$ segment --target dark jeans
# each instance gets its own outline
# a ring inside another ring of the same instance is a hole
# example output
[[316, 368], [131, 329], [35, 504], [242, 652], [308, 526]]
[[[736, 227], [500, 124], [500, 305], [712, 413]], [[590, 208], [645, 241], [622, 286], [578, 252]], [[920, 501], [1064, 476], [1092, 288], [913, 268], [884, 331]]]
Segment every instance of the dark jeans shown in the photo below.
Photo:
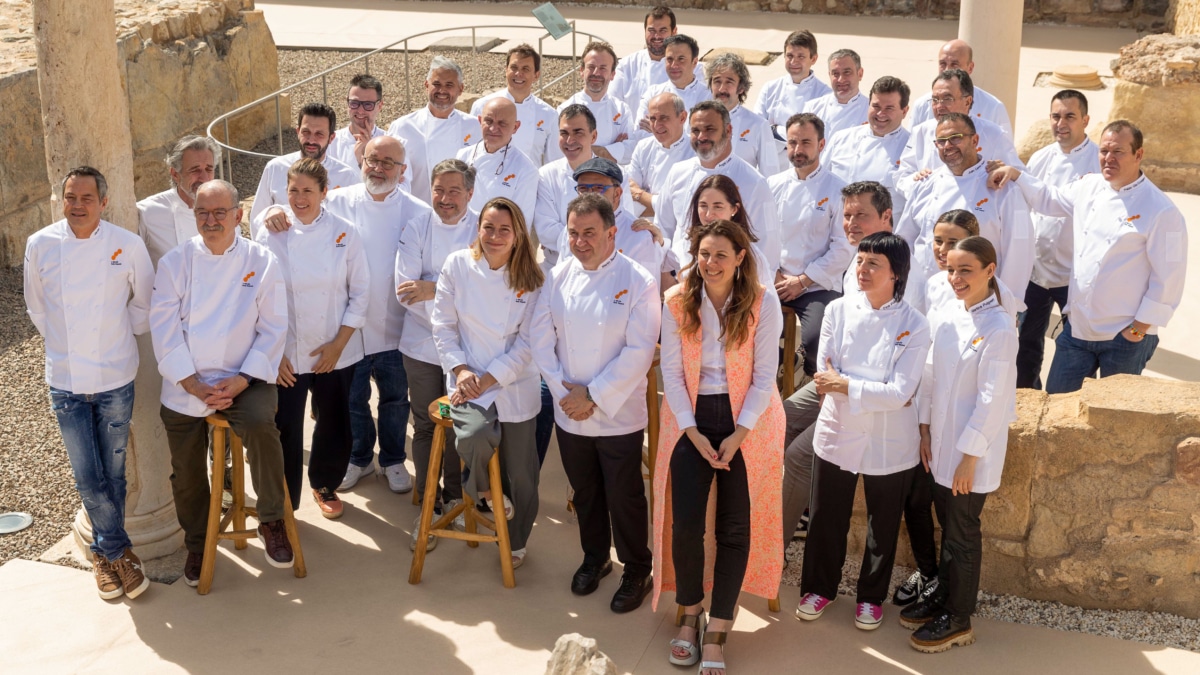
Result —
[[[825, 290], [818, 290], [802, 294], [793, 300], [781, 303], [794, 310], [800, 322], [800, 343], [804, 352], [803, 371], [811, 377], [819, 368], [817, 363], [820, 333], [826, 305], [843, 296], [840, 292]], [[784, 355], [785, 358], [792, 358], [792, 355]]]
[[355, 367], [349, 395], [349, 408], [352, 437], [351, 463], [360, 467], [367, 467], [373, 459], [376, 439], [376, 421], [372, 416], [369, 404], [371, 391], [370, 381], [373, 377], [379, 392], [378, 419], [379, 467], [384, 468], [403, 463], [407, 458], [405, 450], [407, 425], [410, 412], [407, 379], [400, 351], [390, 350], [365, 356]]
[[1045, 335], [1051, 319], [1053, 306], [1057, 304], [1061, 313], [1066, 305], [1068, 294], [1068, 286], [1044, 288], [1030, 281], [1027, 287], [1024, 300], [1027, 306], [1023, 322], [1019, 329], [1019, 350], [1016, 358], [1017, 372], [1017, 388], [1042, 389], [1040, 375], [1045, 349]]
[[542, 380], [541, 385], [541, 407], [536, 419], [535, 441], [539, 465], [542, 467], [555, 426], [554, 417], [554, 402], [548, 386]]
[[1101, 378], [1117, 374], [1140, 374], [1154, 353], [1159, 340], [1158, 335], [1147, 335], [1139, 342], [1131, 342], [1120, 334], [1108, 341], [1090, 341], [1077, 339], [1071, 335], [1071, 324], [1068, 318], [1064, 323], [1062, 331], [1056, 339], [1056, 350], [1046, 384], [1046, 391], [1051, 394], [1079, 391], [1085, 378], [1094, 376], [1098, 370]]
[[315, 424], [310, 451], [308, 472], [309, 486], [315, 490], [325, 489], [330, 493], [334, 492], [344, 478], [349, 462], [352, 440], [349, 415], [349, 392], [356, 364], [322, 374], [308, 373], [296, 376], [296, 383], [289, 387], [278, 386], [278, 409], [275, 419], [279, 431], [284, 460], [284, 468], [293, 508], [299, 509], [303, 463], [305, 408], [308, 396], [311, 391], [313, 409], [320, 409]]
[[972, 493], [952, 495], [952, 489], [934, 483], [932, 490], [937, 516], [942, 528], [942, 540], [939, 576], [939, 592], [944, 598], [944, 609], [956, 619], [962, 621], [968, 620], [975, 611], [981, 570], [982, 542], [980, 517], [987, 497], [986, 493]]
[[934, 483], [932, 475], [924, 470], [923, 465], [918, 465], [912, 473], [907, 496], [904, 505], [904, 519], [909, 536], [911, 549], [919, 571], [927, 579], [938, 575], [938, 554], [935, 542], [935, 532], [932, 508], [933, 504], [932, 487]]
[[[672, 557], [677, 579], [676, 602], [683, 607], [699, 604], [704, 599], [703, 582], [705, 558], [704, 541], [708, 500], [712, 483], [716, 479], [716, 497], [715, 532], [716, 547], [710, 617], [732, 620], [748, 563], [751, 533], [750, 496], [744, 455], [739, 451], [730, 461], [728, 471], [714, 469], [685, 433], [677, 443], [672, 453], [670, 463], [672, 498]], [[697, 396], [695, 414], [698, 430], [716, 450], [736, 429], [728, 394]]]

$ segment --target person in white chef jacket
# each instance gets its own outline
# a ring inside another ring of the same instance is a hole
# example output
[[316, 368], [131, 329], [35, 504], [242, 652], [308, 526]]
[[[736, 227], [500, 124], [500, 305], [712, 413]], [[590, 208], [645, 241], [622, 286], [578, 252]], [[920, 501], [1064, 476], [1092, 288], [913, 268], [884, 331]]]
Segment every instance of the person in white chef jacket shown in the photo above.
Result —
[[910, 132], [902, 124], [908, 112], [910, 92], [908, 85], [899, 79], [891, 76], [884, 76], [875, 81], [870, 90], [867, 124], [829, 134], [822, 159], [823, 166], [847, 183], [870, 180], [882, 183], [892, 194], [894, 210], [898, 218], [904, 209], [903, 195], [895, 188], [902, 153], [910, 137]]
[[479, 141], [480, 133], [479, 122], [475, 117], [456, 109], [456, 103], [464, 90], [462, 68], [451, 59], [438, 54], [432, 58], [424, 85], [429, 104], [397, 119], [389, 126], [387, 134], [400, 139], [405, 145], [407, 164], [402, 185], [407, 184], [413, 196], [428, 203], [431, 199], [430, 175], [432, 168], [445, 159], [453, 159], [459, 150]]
[[[632, 112], [636, 112], [647, 98], [646, 93], [651, 87], [667, 82], [668, 77], [664, 64], [665, 40], [678, 33], [677, 21], [674, 13], [668, 6], [658, 5], [648, 11], [643, 20], [645, 47], [621, 59], [617, 66], [611, 89], [612, 93], [623, 101]], [[703, 79], [703, 68], [697, 63], [693, 68], [694, 78]]]
[[726, 52], [718, 55], [708, 64], [707, 83], [714, 99], [723, 103], [729, 112], [733, 133], [732, 140], [733, 152], [759, 171], [765, 177], [770, 177], [784, 168], [777, 150], [771, 126], [767, 120], [743, 105], [751, 85], [750, 72], [741, 56]]
[[[513, 568], [522, 566], [538, 511], [540, 466], [535, 441], [536, 417], [541, 407], [540, 378], [531, 357], [530, 336], [531, 317], [544, 279], [524, 220], [515, 204], [504, 198], [491, 199], [480, 215], [479, 235], [471, 248], [454, 251], [447, 258], [437, 282], [432, 319], [433, 336], [446, 378], [457, 450], [470, 472], [462, 484], [466, 497], [485, 502], [496, 517], [508, 517]], [[489, 485], [488, 462], [499, 451], [504, 486]]]
[[[478, 212], [486, 202], [495, 197], [505, 197], [517, 204], [523, 214], [533, 214], [536, 206], [539, 176], [539, 165], [532, 161], [519, 149], [513, 135], [524, 123], [518, 119], [516, 106], [505, 97], [495, 97], [484, 106], [478, 118], [481, 135], [479, 142], [459, 150], [456, 158], [475, 168], [476, 186], [471, 202], [471, 209]], [[558, 116], [556, 112], [545, 124], [553, 125]]]
[[648, 109], [648, 102], [661, 93], [673, 93], [681, 97], [689, 110], [697, 104], [711, 98], [711, 93], [697, 63], [700, 55], [698, 43], [692, 37], [681, 34], [671, 36], [664, 41], [665, 55], [663, 59], [663, 66], [667, 75], [667, 81], [647, 88], [637, 111], [638, 128], [643, 132], [649, 132]]
[[107, 205], [107, 183], [100, 171], [83, 165], [69, 171], [61, 184], [64, 218], [36, 232], [27, 240], [24, 261], [24, 296], [29, 318], [45, 340], [45, 363], [50, 402], [64, 442], [75, 482], [93, 531], [92, 563], [99, 596], [109, 600], [125, 594], [134, 599], [149, 586], [125, 528], [125, 455], [134, 401], [134, 382], [140, 360], [134, 335], [149, 331], [148, 314], [154, 270], [145, 246], [138, 235], [100, 218]]
[[631, 199], [643, 209], [641, 216], [651, 219], [658, 207], [658, 196], [662, 189], [666, 177], [673, 166], [694, 156], [686, 130], [688, 115], [683, 99], [673, 93], [668, 92], [655, 97], [648, 102], [648, 118], [652, 135], [638, 142], [627, 170]]
[[192, 210], [199, 187], [214, 178], [215, 167], [221, 163], [221, 147], [213, 140], [204, 136], [186, 135], [176, 142], [166, 158], [171, 184], [169, 189], [146, 198], [137, 203], [139, 215], [138, 233], [144, 241], [152, 262], [156, 267], [163, 254], [196, 235], [196, 222]]
[[[1006, 106], [994, 96], [981, 88], [975, 87], [972, 116], [977, 119], [984, 119], [998, 126], [1009, 139], [1013, 138], [1011, 123]], [[943, 44], [938, 51], [937, 69], [939, 73], [954, 69], [960, 69], [969, 74], [973, 74], [975, 65], [973, 61], [973, 49], [964, 40], [956, 39]], [[929, 93], [921, 97], [913, 104], [913, 127], [937, 117], [932, 102], [933, 93]]]
[[778, 154], [784, 159], [786, 151], [784, 135], [786, 122], [793, 115], [802, 111], [807, 102], [821, 97], [833, 91], [826, 83], [818, 79], [812, 69], [818, 58], [817, 40], [808, 29], [791, 32], [784, 41], [783, 52], [784, 66], [787, 74], [767, 83], [760, 92], [753, 110], [771, 123]]
[[326, 153], [352, 169], [361, 168], [367, 142], [385, 134], [385, 130], [376, 124], [383, 107], [383, 84], [371, 74], [359, 73], [351, 79], [346, 101], [347, 109], [348, 125], [334, 133]]
[[[617, 232], [615, 243], [619, 252], [640, 265], [657, 280], [666, 250], [655, 241], [651, 231], [633, 229], [635, 219], [622, 205], [624, 175], [620, 167], [613, 161], [600, 157], [594, 157], [579, 165], [574, 171], [575, 191], [577, 195], [586, 194], [599, 194], [609, 202], [614, 211]], [[568, 232], [565, 228], [560, 236], [561, 261], [571, 257]]]
[[[435, 165], [431, 173], [432, 212], [409, 221], [403, 228], [395, 261], [394, 278], [397, 296], [405, 309], [399, 347], [407, 380], [413, 425], [412, 454], [416, 471], [416, 492], [423, 499], [435, 425], [427, 413], [430, 403], [447, 394], [446, 379], [432, 334], [432, 318], [437, 280], [448, 256], [455, 251], [469, 248], [478, 235], [478, 214], [468, 208], [475, 188], [475, 170], [459, 159], [446, 159]], [[443, 503], [462, 499], [460, 463], [452, 436], [446, 436], [440, 485], [435, 511], [440, 514]], [[412, 527], [413, 540], [409, 547], [415, 549], [420, 516]], [[434, 548], [439, 538], [430, 536], [427, 540], [427, 550]]]
[[534, 86], [540, 78], [541, 54], [528, 44], [520, 44], [508, 50], [506, 57], [505, 81], [506, 87], [480, 98], [472, 106], [470, 115], [478, 117], [483, 115], [486, 104], [497, 99], [505, 99], [513, 103], [517, 118], [520, 122], [512, 137], [512, 144], [527, 156], [534, 165], [539, 167], [560, 157], [555, 136], [554, 121], [557, 115], [554, 108], [532, 93]]
[[806, 102], [802, 112], [810, 112], [819, 116], [826, 123], [826, 134], [832, 135], [840, 131], [864, 124], [868, 116], [868, 98], [861, 93], [860, 84], [864, 73], [859, 55], [851, 49], [840, 49], [831, 54], [828, 60], [829, 74], [832, 91], [824, 96]]
[[568, 207], [568, 230], [573, 258], [550, 271], [536, 305], [532, 327], [534, 360], [553, 396], [560, 455], [574, 495], [584, 559], [570, 583], [574, 595], [590, 595], [612, 568], [609, 552], [614, 543], [625, 572], [609, 608], [620, 614], [638, 608], [652, 587], [652, 558], [648, 543], [648, 512], [642, 476], [642, 447], [648, 416], [645, 399], [647, 377], [657, 344], [661, 318], [657, 284], [651, 274], [615, 249], [615, 219], [611, 205], [601, 195], [587, 194], [574, 199]]
[[183, 575], [186, 585], [198, 586], [207, 531], [210, 491], [207, 456], [209, 414], [219, 410], [248, 449], [246, 456], [257, 501], [258, 536], [264, 543], [266, 561], [273, 567], [291, 568], [294, 555], [284, 525], [284, 458], [275, 419], [278, 397], [276, 381], [288, 330], [286, 288], [278, 260], [265, 246], [240, 237], [241, 216], [237, 188], [224, 180], [206, 182], [198, 191], [195, 203], [195, 220], [199, 233], [165, 255], [158, 268], [150, 313], [152, 338], [162, 380], [160, 413], [167, 436], [172, 468], [171, 485], [177, 517], [183, 531], [187, 555]]
[[370, 274], [362, 240], [356, 226], [323, 207], [329, 182], [324, 167], [316, 159], [304, 158], [297, 161], [288, 172], [288, 205], [283, 214], [293, 225], [284, 231], [272, 231], [263, 226], [256, 238], [278, 258], [285, 283], [289, 325], [284, 352], [278, 369], [279, 403], [276, 420], [284, 453], [285, 472], [293, 508], [299, 508], [303, 464], [305, 407], [311, 392], [313, 408], [318, 411], [310, 449], [308, 479], [312, 495], [324, 518], [341, 518], [344, 506], [335, 492], [346, 474], [352, 443], [348, 398], [356, 364], [364, 355], [362, 335], [357, 331], [365, 325], [370, 293]]
[[918, 391], [930, 344], [928, 320], [903, 299], [911, 258], [906, 241], [891, 233], [875, 233], [863, 239], [858, 245], [855, 268], [859, 290], [831, 303], [824, 314], [819, 358], [823, 368], [814, 378], [823, 401], [814, 436], [815, 461], [811, 515], [804, 557], [798, 618], [814, 621], [837, 598], [856, 489], [862, 475], [868, 519], [861, 571], [857, 584], [855, 627], [874, 631], [881, 623], [890, 583], [906, 493], [920, 464], [917, 410], [910, 403]]
[[584, 88], [558, 106], [559, 115], [570, 105], [581, 104], [587, 107], [595, 117], [597, 136], [593, 150], [599, 155], [611, 159], [619, 164], [628, 164], [638, 142], [637, 123], [632, 112], [625, 103], [610, 92], [611, 85], [618, 59], [612, 45], [601, 41], [594, 41], [585, 46], [580, 68], [580, 76], [584, 82]]

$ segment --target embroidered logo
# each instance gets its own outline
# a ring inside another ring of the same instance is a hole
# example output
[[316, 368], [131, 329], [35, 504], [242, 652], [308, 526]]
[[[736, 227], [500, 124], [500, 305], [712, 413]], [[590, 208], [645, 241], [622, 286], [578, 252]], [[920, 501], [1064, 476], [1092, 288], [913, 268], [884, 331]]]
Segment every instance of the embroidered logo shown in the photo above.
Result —
[[744, 142], [746, 142], [747, 141], [746, 136], [750, 133], [750, 129], [744, 129], [739, 135], [739, 139]]
[[516, 293], [515, 298], [515, 302], [522, 304], [527, 304], [527, 300], [523, 298], [526, 292], [525, 290], [521, 290]]
[[510, 181], [515, 178], [515, 173], [511, 173], [504, 177], [502, 184], [507, 187], [511, 187]]
[[623, 114], [619, 112], [613, 116], [612, 120], [614, 123], [617, 122], [622, 115]]
[[911, 335], [909, 331], [904, 331], [896, 337], [895, 346], [903, 346], [903, 339]]
[[544, 120], [539, 120], [536, 125], [536, 130], [544, 132], [543, 126], [544, 122]]
[[335, 241], [335, 247], [340, 248], [347, 246], [342, 242], [346, 235], [346, 232], [341, 232]]
[[251, 279], [257, 275], [253, 270], [246, 274], [243, 278], [242, 287], [252, 288], [253, 286], [250, 282]]
[[970, 345], [970, 349], [974, 351], [978, 351], [978, 345], [984, 341], [984, 336], [978, 336], [972, 341]]
[[110, 260], [110, 265], [116, 266], [120, 266], [123, 264], [117, 258], [123, 253], [123, 249], [119, 248], [111, 255]]
[[1125, 217], [1125, 222], [1132, 222], [1140, 219], [1140, 214], [1135, 214], [1137, 215], [1130, 216], [1126, 218]]
[[983, 205], [989, 202], [988, 198], [984, 198], [975, 203], [974, 210], [978, 212], [984, 212]]
[[463, 142], [464, 146], [468, 145], [472, 136], [473, 135], [469, 133], [465, 136], [464, 137]]
[[816, 204], [815, 209], [819, 211], [825, 211], [825, 204], [827, 204], [830, 198], [826, 197], [819, 200]]
[[624, 303], [621, 299], [623, 296], [628, 294], [628, 289], [624, 289], [617, 293], [614, 297], [613, 304], [624, 305]]

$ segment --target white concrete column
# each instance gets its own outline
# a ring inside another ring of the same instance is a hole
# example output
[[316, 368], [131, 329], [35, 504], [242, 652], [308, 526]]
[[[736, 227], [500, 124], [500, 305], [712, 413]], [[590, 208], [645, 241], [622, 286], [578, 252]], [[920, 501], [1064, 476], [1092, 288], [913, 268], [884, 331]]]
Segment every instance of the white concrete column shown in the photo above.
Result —
[[[33, 0], [42, 117], [44, 126], [47, 170], [54, 189], [54, 212], [61, 211], [60, 179], [70, 168], [87, 164], [100, 170], [108, 181], [109, 205], [103, 218], [135, 232], [138, 222], [134, 185], [133, 160], [127, 95], [122, 80], [123, 63], [118, 60], [113, 0]], [[182, 545], [182, 533], [176, 520], [169, 481], [170, 459], [164, 431], [158, 413], [161, 381], [147, 334], [138, 340], [141, 363], [135, 385], [135, 404], [131, 437], [127, 452], [127, 489], [126, 526], [137, 554], [145, 559], [171, 554]], [[75, 540], [85, 549], [92, 536], [90, 522], [81, 508], [74, 523]]]
[[1010, 117], [1010, 123], [1015, 126], [1015, 121], [1024, 7], [1022, 0], [961, 0], [958, 37], [973, 47], [975, 68], [972, 76], [973, 82], [981, 86], [1005, 104]]

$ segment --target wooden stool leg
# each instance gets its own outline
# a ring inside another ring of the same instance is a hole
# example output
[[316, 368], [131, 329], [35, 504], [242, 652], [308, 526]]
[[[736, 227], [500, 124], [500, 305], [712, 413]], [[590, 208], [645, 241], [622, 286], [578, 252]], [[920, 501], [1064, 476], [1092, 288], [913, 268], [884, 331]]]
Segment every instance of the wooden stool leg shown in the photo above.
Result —
[[415, 551], [411, 563], [409, 579], [409, 584], [418, 584], [421, 579], [425, 557], [427, 552], [427, 542], [432, 523], [434, 505], [437, 500], [438, 483], [445, 439], [445, 428], [440, 425], [436, 425], [434, 430], [427, 473], [426, 486], [424, 493]]
[[659, 433], [658, 376], [653, 366], [648, 373], [647, 401], [648, 419], [647, 432], [648, 444], [647, 453], [649, 486], [648, 495], [648, 502], [651, 515], [654, 511], [654, 476]]
[[[243, 448], [240, 437], [230, 428], [228, 435], [232, 458], [232, 479], [233, 503], [232, 526], [235, 531], [241, 531], [246, 529], [245, 499], [245, 478]], [[247, 541], [240, 538], [235, 540], [235, 548], [240, 551], [247, 548]]]
[[776, 613], [780, 612], [780, 601], [778, 595], [776, 597], [768, 600], [768, 608], [770, 612]]
[[210, 501], [201, 571], [197, 590], [199, 594], [204, 595], [209, 593], [215, 571], [215, 560], [220, 531], [221, 511], [221, 497], [224, 480], [224, 459], [225, 429], [221, 427], [213, 427], [213, 447], [221, 449], [214, 454], [212, 465], [212, 479], [210, 493]]
[[[504, 511], [502, 494], [498, 499], [494, 498], [493, 502], [499, 506], [492, 514], [496, 527], [504, 588], [514, 588], [516, 584], [512, 561], [511, 546], [508, 530], [507, 518]], [[500, 489], [501, 481], [499, 449], [498, 448], [489, 463], [489, 477], [494, 497]]]
[[795, 371], [796, 333], [796, 318], [794, 312], [790, 310], [784, 312], [784, 338], [783, 381], [780, 390], [783, 398], [787, 398], [795, 391]]
[[[476, 519], [477, 513], [475, 498], [463, 491], [463, 503], [465, 507], [463, 514], [465, 530], [468, 534], [477, 534], [478, 532]], [[467, 541], [468, 548], [478, 548], [479, 542], [475, 541]], [[465, 466], [465, 462], [460, 461], [460, 472]], [[497, 515], [493, 512], [492, 516], [494, 519]], [[490, 463], [489, 465], [489, 480], [490, 478]]]
[[288, 488], [284, 478], [283, 492], [284, 504], [284, 516], [285, 530], [293, 550], [294, 563], [293, 564], [295, 578], [304, 578], [307, 574], [306, 565], [304, 559]]

